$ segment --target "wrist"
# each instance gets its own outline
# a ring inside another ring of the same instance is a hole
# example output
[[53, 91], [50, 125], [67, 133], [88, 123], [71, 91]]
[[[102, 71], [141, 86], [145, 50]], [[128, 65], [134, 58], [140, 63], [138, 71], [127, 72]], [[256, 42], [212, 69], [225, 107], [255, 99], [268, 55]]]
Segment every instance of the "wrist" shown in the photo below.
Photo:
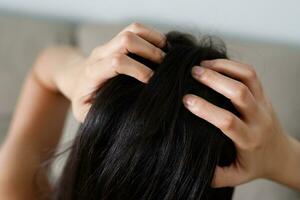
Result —
[[75, 64], [75, 60], [76, 61], [83, 58], [83, 53], [78, 49], [73, 47], [67, 46], [58, 46], [54, 47], [50, 47], [43, 50], [37, 58], [32, 71], [35, 75], [40, 81], [43, 85], [45, 87], [53, 92], [62, 93], [63, 85], [61, 85], [61, 82], [67, 82], [68, 75], [66, 72], [69, 70], [66, 68], [71, 68], [70, 64]]
[[277, 163], [274, 163], [274, 166], [277, 168], [276, 171], [270, 179], [271, 179], [284, 185], [300, 190], [300, 172], [299, 174], [300, 166], [300, 142], [298, 141], [294, 138], [286, 134], [285, 133], [285, 138], [283, 142], [282, 149], [282, 154], [278, 156], [281, 157], [279, 158]]
[[75, 53], [69, 56], [68, 62], [67, 62], [56, 72], [54, 82], [56, 86], [57, 90], [70, 100], [71, 100], [76, 87], [76, 84], [82, 72], [84, 63], [85, 63], [86, 59], [80, 52], [73, 52]]

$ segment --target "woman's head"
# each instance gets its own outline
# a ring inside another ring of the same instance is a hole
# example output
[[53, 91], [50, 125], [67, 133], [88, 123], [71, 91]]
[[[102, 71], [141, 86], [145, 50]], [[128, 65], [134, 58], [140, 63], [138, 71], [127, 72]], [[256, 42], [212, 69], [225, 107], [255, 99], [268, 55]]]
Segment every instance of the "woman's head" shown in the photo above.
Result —
[[133, 58], [143, 63], [154, 70], [154, 74], [147, 85], [128, 76], [120, 75], [107, 82], [101, 90], [96, 91], [92, 107], [86, 119], [80, 128], [57, 188], [57, 199], [98, 199], [105, 200], [112, 199], [149, 200], [198, 199], [216, 199], [220, 197], [227, 199], [231, 199], [232, 189], [211, 189], [210, 186], [216, 165], [228, 165], [235, 160], [235, 149], [233, 143], [214, 126], [190, 113], [183, 105], [182, 100], [183, 96], [188, 93], [193, 93], [217, 105], [235, 113], [237, 113], [230, 101], [218, 93], [194, 80], [191, 75], [191, 68], [204, 60], [223, 58], [227, 58], [224, 46], [216, 46], [211, 39], [201, 42], [189, 35], [171, 31], [167, 36], [166, 56], [162, 64], [156, 64], [135, 55], [129, 55]]

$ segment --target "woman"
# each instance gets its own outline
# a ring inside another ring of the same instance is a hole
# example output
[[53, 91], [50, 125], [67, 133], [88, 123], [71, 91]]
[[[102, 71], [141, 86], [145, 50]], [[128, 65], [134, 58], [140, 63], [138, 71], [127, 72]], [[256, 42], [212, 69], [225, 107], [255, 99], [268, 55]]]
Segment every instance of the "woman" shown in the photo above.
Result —
[[[40, 172], [38, 178], [39, 184], [33, 184], [41, 164], [54, 155], [43, 149], [55, 149], [60, 137], [65, 117], [70, 100], [74, 115], [81, 123], [90, 109], [93, 92], [103, 86], [106, 81], [120, 74], [129, 75], [146, 84], [153, 74], [152, 70], [128, 56], [128, 53], [133, 53], [156, 63], [162, 62], [166, 54], [161, 50], [166, 44], [165, 35], [135, 23], [126, 28], [108, 43], [95, 49], [86, 59], [79, 50], [68, 47], [58, 47], [45, 50], [39, 57], [28, 76], [7, 137], [5, 142], [1, 148], [0, 157], [0, 197], [4, 199], [37, 199], [40, 184], [44, 186], [45, 191], [52, 191], [45, 176]], [[300, 178], [297, 172], [300, 166], [300, 145], [298, 141], [285, 134], [273, 110], [270, 102], [264, 93], [261, 85], [252, 66], [225, 59], [203, 61], [199, 66], [195, 66], [192, 71], [193, 78], [229, 98], [241, 115], [241, 117], [216, 106], [203, 99], [192, 94], [186, 95], [183, 99], [184, 104], [192, 113], [214, 125], [233, 141], [237, 150], [237, 157], [235, 162], [227, 167], [217, 167], [212, 185], [216, 187], [234, 186], [258, 178], [267, 178], [300, 190]], [[285, 163], [284, 167], [281, 163]]]

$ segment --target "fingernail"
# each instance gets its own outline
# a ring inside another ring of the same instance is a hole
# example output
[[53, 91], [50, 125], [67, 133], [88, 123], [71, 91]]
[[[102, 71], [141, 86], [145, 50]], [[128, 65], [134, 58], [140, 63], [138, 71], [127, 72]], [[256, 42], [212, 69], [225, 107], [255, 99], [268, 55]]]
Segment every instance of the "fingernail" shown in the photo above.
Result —
[[160, 59], [159, 63], [162, 63], [165, 58], [166, 53], [164, 51], [160, 51]]
[[149, 78], [151, 78], [154, 74], [154, 72], [152, 70], [149, 74]]
[[154, 72], [152, 71], [150, 72], [149, 73], [145, 81], [145, 83], [149, 83], [149, 82], [151, 78], [154, 74]]
[[208, 60], [204, 60], [206, 61], [202, 61], [200, 64], [203, 66], [210, 66], [212, 63], [212, 61]]
[[203, 67], [197, 66], [196, 66], [192, 68], [192, 73], [198, 76], [202, 75], [203, 71], [204, 71]]
[[183, 99], [184, 105], [187, 107], [192, 107], [194, 104], [194, 98], [190, 95], [185, 95]]

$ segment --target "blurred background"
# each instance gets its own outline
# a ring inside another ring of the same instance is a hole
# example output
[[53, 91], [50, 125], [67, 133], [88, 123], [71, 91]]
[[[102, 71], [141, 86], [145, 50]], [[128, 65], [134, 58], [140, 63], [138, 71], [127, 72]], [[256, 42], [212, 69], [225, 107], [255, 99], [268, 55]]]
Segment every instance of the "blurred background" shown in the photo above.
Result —
[[[0, 0], [0, 144], [6, 133], [22, 83], [28, 70], [32, 65], [39, 52], [45, 47], [58, 44], [77, 45], [87, 54], [95, 47], [102, 44], [110, 39], [124, 27], [132, 22], [140, 22], [164, 32], [175, 30], [189, 32], [199, 36], [205, 34], [218, 36], [226, 42], [230, 57], [253, 65], [257, 70], [267, 93], [271, 98], [278, 115], [287, 131], [292, 135], [300, 139], [300, 89], [299, 79], [300, 73], [300, 0], [254, 0], [250, 1], [236, 0], [219, 1], [215, 0], [163, 0], [131, 0], [123, 1], [111, 0], [107, 1], [61, 0], [57, 1], [45, 0]], [[283, 186], [264, 180], [257, 180], [237, 188], [234, 199], [252, 200], [256, 199], [273, 200], [300, 199], [300, 194]], [[64, 140], [71, 139], [77, 129], [77, 125], [70, 115], [66, 125]]]

